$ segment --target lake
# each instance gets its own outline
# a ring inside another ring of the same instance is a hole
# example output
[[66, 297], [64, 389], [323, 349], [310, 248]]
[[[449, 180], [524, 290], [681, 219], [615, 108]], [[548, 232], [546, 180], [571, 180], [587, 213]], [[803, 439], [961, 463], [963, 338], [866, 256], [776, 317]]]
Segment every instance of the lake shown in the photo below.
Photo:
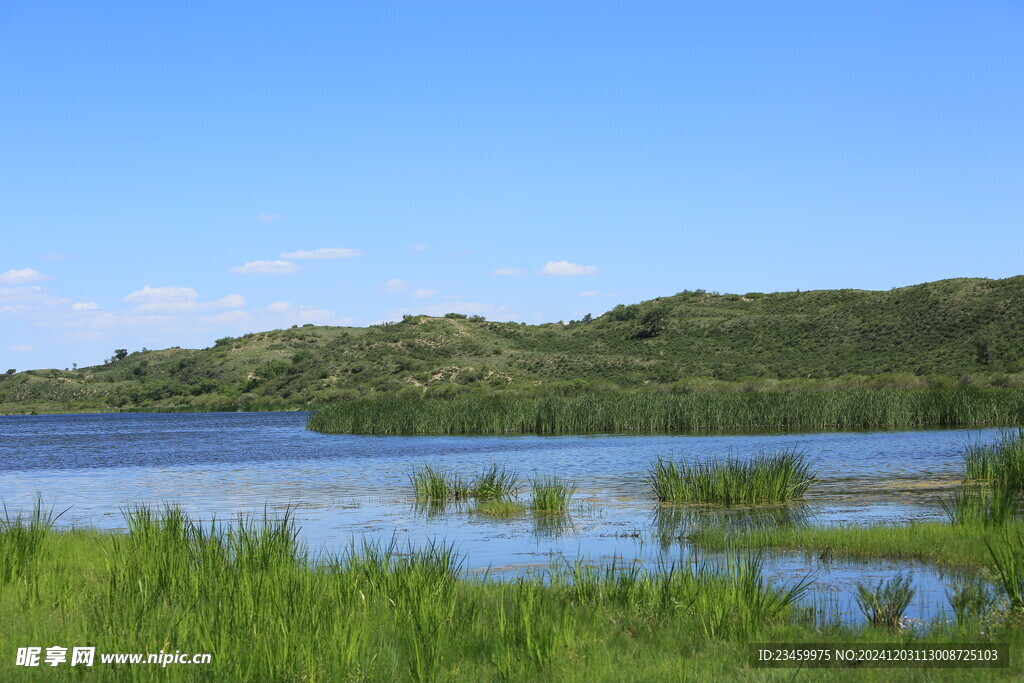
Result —
[[[542, 570], [561, 559], [648, 565], [716, 560], [678, 540], [687, 528], [714, 513], [694, 508], [684, 514], [658, 506], [646, 488], [645, 471], [656, 457], [696, 459], [730, 455], [740, 457], [787, 448], [803, 449], [815, 461], [819, 477], [803, 504], [785, 515], [823, 524], [909, 521], [944, 517], [936, 499], [961, 478], [965, 444], [998, 439], [999, 430], [929, 430], [893, 432], [699, 436], [389, 437], [320, 434], [305, 430], [306, 412], [0, 416], [0, 496], [10, 512], [30, 510], [38, 495], [47, 507], [64, 510], [60, 525], [123, 529], [122, 507], [138, 503], [178, 503], [194, 516], [230, 520], [239, 512], [277, 512], [293, 506], [304, 540], [315, 554], [334, 551], [365, 537], [421, 545], [433, 540], [456, 545], [467, 571], [499, 578]], [[490, 519], [456, 506], [436, 515], [415, 506], [408, 476], [413, 467], [425, 464], [457, 470], [470, 477], [492, 463], [504, 464], [525, 476], [558, 474], [579, 484], [569, 515], [556, 519]], [[811, 573], [822, 592], [848, 613], [857, 580], [874, 582], [912, 568], [918, 596], [907, 615], [924, 620], [942, 613], [949, 576], [929, 566], [883, 561], [864, 562], [830, 561], [798, 553], [776, 553], [768, 557], [766, 573], [775, 581], [788, 582]], [[737, 523], [774, 523], [779, 509], [762, 513], [731, 515]]]

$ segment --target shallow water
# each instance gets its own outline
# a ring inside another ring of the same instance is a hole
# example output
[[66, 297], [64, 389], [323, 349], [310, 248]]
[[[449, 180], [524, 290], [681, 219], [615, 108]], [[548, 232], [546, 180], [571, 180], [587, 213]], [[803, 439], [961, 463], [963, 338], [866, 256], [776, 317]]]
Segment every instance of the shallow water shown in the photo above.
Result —
[[[814, 523], [857, 523], [942, 518], [936, 497], [958, 481], [963, 466], [961, 454], [966, 443], [996, 440], [1000, 430], [931, 430], [892, 432], [713, 436], [388, 437], [317, 434], [303, 429], [308, 413], [135, 414], [0, 416], [0, 496], [10, 511], [30, 509], [37, 496], [64, 513], [61, 524], [123, 528], [120, 509], [129, 504], [175, 502], [197, 517], [230, 519], [239, 511], [280, 510], [293, 505], [305, 541], [314, 552], [330, 553], [363, 536], [422, 544], [432, 540], [455, 544], [469, 571], [499, 577], [533, 572], [565, 559], [648, 565], [710, 561], [678, 539], [693, 520], [672, 519], [651, 499], [644, 482], [645, 471], [656, 457], [694, 459], [793, 448], [805, 450], [815, 461], [820, 478], [795, 516]], [[558, 474], [579, 483], [572, 510], [564, 517], [489, 519], [458, 507], [433, 515], [413, 505], [407, 473], [424, 462], [472, 475], [493, 462], [504, 463], [524, 476]], [[766, 575], [785, 584], [812, 573], [818, 586], [830, 592], [843, 611], [851, 613], [856, 580], [875, 583], [911, 566], [897, 562], [823, 562], [812, 556], [790, 553], [768, 556]], [[912, 566], [918, 595], [907, 616], [928, 620], [941, 612], [950, 578], [927, 566]], [[778, 523], [778, 509], [738, 523]]]

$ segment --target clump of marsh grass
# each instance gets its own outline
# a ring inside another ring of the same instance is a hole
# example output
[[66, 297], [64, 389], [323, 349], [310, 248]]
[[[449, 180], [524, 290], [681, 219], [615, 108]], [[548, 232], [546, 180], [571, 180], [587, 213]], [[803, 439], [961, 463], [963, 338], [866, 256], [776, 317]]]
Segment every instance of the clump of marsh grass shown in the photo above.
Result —
[[966, 476], [968, 480], [990, 481], [1000, 486], [1017, 490], [1024, 489], [1024, 428], [1019, 428], [1014, 431], [1005, 431], [995, 444], [975, 444], [967, 447], [964, 454]]
[[771, 585], [764, 577], [764, 558], [762, 553], [729, 555], [719, 562], [704, 561], [682, 567], [662, 566], [655, 572], [635, 564], [608, 564], [597, 566], [580, 561], [566, 562], [551, 575], [552, 587], [567, 594], [573, 602], [582, 605], [620, 605], [637, 614], [665, 609], [685, 613], [691, 621], [693, 629], [705, 637], [742, 640], [748, 639], [768, 624], [792, 617], [795, 609], [812, 585], [812, 577], [806, 576], [783, 587]]
[[31, 514], [26, 517], [21, 514], [12, 515], [4, 503], [3, 508], [3, 517], [0, 521], [0, 585], [16, 580], [29, 571], [35, 560], [42, 554], [47, 537], [51, 532], [55, 523], [67, 510], [55, 515], [53, 509], [44, 510], [41, 498], [37, 498]]
[[480, 501], [507, 498], [517, 495], [522, 486], [522, 480], [516, 471], [508, 470], [504, 465], [493, 464], [482, 470], [470, 486], [470, 496]]
[[569, 502], [578, 487], [575, 483], [556, 475], [533, 478], [530, 483], [532, 494], [530, 508], [537, 512], [565, 512], [568, 508]]
[[857, 583], [856, 603], [870, 624], [876, 628], [886, 627], [891, 633], [900, 630], [903, 615], [916, 592], [912, 587], [911, 573], [903, 574], [899, 574], [887, 581], [879, 581], [877, 585], [872, 587], [860, 582]]
[[784, 502], [802, 497], [816, 478], [805, 452], [791, 449], [778, 452], [757, 455], [745, 461], [731, 457], [724, 460], [697, 462], [692, 465], [683, 461], [677, 463], [659, 458], [652, 466], [647, 475], [648, 484], [658, 501], [674, 503], [686, 502], [728, 505]]
[[1003, 526], [1013, 517], [1017, 506], [1017, 492], [1009, 487], [1000, 485], [988, 486], [965, 482], [959, 489], [954, 491], [949, 499], [940, 499], [939, 503], [952, 524], [990, 526]]
[[408, 477], [414, 489], [417, 501], [427, 503], [461, 502], [470, 498], [473, 488], [456, 472], [436, 469], [429, 465], [425, 465], [414, 469]]
[[1024, 612], [1024, 532], [1018, 529], [1012, 534], [1008, 531], [1000, 538], [992, 540], [986, 539], [985, 543], [992, 559], [994, 569], [1014, 611], [1019, 612]]

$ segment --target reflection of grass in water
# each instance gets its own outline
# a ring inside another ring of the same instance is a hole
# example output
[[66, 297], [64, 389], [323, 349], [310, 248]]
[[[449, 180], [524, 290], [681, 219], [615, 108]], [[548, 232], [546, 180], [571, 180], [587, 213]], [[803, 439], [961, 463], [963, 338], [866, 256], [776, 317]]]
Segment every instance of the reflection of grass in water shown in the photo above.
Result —
[[502, 498], [498, 499], [489, 499], [478, 501], [472, 509], [473, 514], [494, 518], [508, 518], [519, 517], [525, 515], [527, 511], [526, 505], [519, 501]]
[[571, 516], [565, 512], [539, 512], [535, 511], [532, 515], [533, 525], [533, 534], [537, 537], [541, 538], [546, 537], [556, 538], [571, 532], [575, 530]]
[[687, 502], [726, 505], [750, 505], [762, 503], [784, 502], [802, 497], [816, 478], [805, 452], [791, 449], [768, 454], [760, 454], [747, 459], [730, 458], [716, 461], [712, 460], [690, 464], [684, 461], [676, 462], [660, 459], [653, 463], [647, 475], [647, 481], [656, 499], [662, 502], [679, 503]]
[[743, 508], [728, 508], [701, 506], [660, 505], [655, 509], [654, 520], [654, 532], [663, 550], [682, 540], [694, 530], [704, 529], [714, 527], [725, 533], [770, 527], [800, 525], [805, 524], [809, 513], [807, 506], [802, 504], [788, 504], [786, 505], [771, 505]]

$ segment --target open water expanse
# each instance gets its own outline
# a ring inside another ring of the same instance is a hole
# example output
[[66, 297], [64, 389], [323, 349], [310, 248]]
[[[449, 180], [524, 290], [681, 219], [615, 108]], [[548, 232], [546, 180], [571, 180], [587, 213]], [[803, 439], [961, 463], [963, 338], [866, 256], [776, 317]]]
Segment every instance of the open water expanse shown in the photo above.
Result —
[[[455, 545], [467, 571], [499, 578], [540, 571], [563, 560], [650, 566], [721, 560], [685, 544], [687, 528], [716, 517], [738, 524], [767, 524], [793, 520], [827, 524], [889, 522], [943, 518], [937, 499], [958, 482], [963, 470], [962, 452], [966, 443], [996, 441], [1000, 430], [931, 430], [892, 432], [706, 436], [390, 437], [317, 434], [304, 429], [308, 412], [0, 416], [0, 497], [10, 512], [29, 511], [37, 498], [58, 511], [66, 509], [60, 525], [123, 529], [122, 508], [138, 503], [179, 503], [193, 516], [231, 520], [238, 512], [273, 513], [293, 507], [305, 541], [314, 555], [333, 552], [364, 538], [422, 545], [432, 541]], [[658, 457], [690, 460], [729, 455], [740, 457], [787, 448], [804, 449], [815, 462], [819, 478], [802, 506], [727, 513], [700, 508], [664, 508], [653, 500], [644, 481], [648, 466]], [[563, 517], [492, 519], [473, 514], [468, 507], [453, 507], [436, 514], [416, 507], [408, 477], [414, 466], [429, 464], [473, 475], [492, 463], [504, 464], [525, 476], [559, 474], [579, 484], [570, 513]], [[788, 583], [810, 575], [818, 588], [816, 600], [832, 604], [843, 619], [856, 620], [853, 598], [857, 581], [874, 583], [910, 568], [918, 594], [907, 615], [914, 619], [932, 619], [948, 612], [946, 589], [953, 578], [930, 566], [893, 561], [849, 562], [796, 553], [775, 553], [766, 558], [766, 573], [772, 581]]]

